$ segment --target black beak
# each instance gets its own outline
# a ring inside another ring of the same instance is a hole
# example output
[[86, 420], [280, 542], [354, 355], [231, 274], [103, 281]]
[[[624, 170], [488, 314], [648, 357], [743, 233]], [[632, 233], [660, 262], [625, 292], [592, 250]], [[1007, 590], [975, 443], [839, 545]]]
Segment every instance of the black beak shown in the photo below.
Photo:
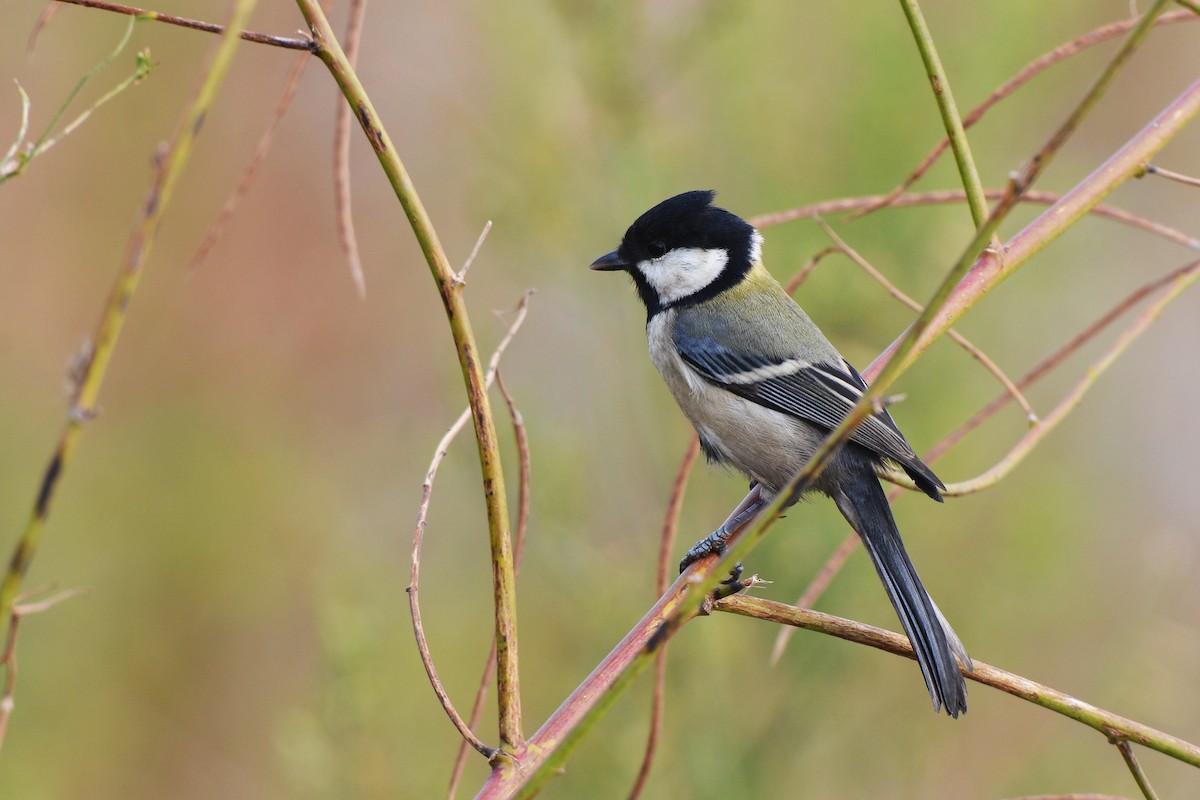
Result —
[[593, 270], [604, 271], [617, 271], [627, 269], [629, 265], [619, 256], [617, 251], [613, 251], [600, 257], [593, 262], [589, 268]]

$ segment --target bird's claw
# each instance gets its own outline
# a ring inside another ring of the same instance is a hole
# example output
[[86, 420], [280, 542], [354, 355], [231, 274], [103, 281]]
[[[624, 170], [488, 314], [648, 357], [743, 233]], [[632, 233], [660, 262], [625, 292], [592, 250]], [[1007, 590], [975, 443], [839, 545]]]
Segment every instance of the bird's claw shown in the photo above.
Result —
[[695, 562], [709, 555], [715, 554], [719, 556], [725, 552], [727, 542], [730, 534], [722, 527], [694, 544], [685, 554], [679, 564], [679, 572], [682, 573]]
[[[714, 554], [718, 556], [723, 555], [726, 550], [726, 545], [730, 534], [722, 527], [698, 542], [690, 548], [681, 560], [679, 566], [680, 573], [684, 572], [687, 568], [700, 559]], [[739, 562], [734, 565], [729, 577], [722, 581], [722, 586], [729, 588], [738, 586], [744, 569], [743, 564]], [[740, 587], [733, 590], [739, 591]]]

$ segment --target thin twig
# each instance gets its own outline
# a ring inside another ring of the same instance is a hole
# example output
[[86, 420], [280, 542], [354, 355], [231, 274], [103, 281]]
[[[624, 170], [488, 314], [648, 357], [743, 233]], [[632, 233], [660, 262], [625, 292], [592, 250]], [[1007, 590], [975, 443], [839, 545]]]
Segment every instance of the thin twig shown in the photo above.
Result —
[[0, 160], [0, 175], [4, 172], [5, 166], [8, 162], [12, 161], [25, 141], [29, 128], [31, 104], [29, 96], [18, 80], [14, 79], [14, 83], [21, 99], [21, 120], [17, 134], [11, 146]]
[[1121, 44], [1106, 66], [1068, 116], [1020, 171], [1015, 181], [1015, 191], [1019, 192], [1031, 187], [1053, 158], [1107, 91], [1116, 77], [1129, 61], [1135, 51], [1147, 37], [1155, 22], [1172, 0], [1155, 0]]
[[794, 294], [801, 284], [808, 279], [819, 263], [832, 254], [841, 252], [840, 248], [833, 246], [829, 246], [819, 251], [810, 258], [805, 263], [789, 281], [784, 287], [785, 291], [789, 294]]
[[[471, 420], [471, 409], [467, 408], [443, 436], [436, 449], [424, 481], [413, 538], [408, 594], [414, 632], [421, 660], [436, 696], [450, 719], [466, 742], [490, 760], [496, 753], [496, 749], [487, 745], [473, 733], [472, 729], [456, 710], [437, 672], [425, 636], [419, 601], [420, 560], [434, 480], [441, 463], [454, 439]], [[491, 357], [484, 379], [485, 388], [490, 387], [496, 376], [500, 359], [525, 320], [529, 300], [534, 292], [528, 290], [517, 305], [515, 318]]]
[[382, 168], [404, 210], [434, 280], [446, 314], [472, 412], [488, 526], [488, 538], [492, 562], [494, 618], [498, 651], [497, 696], [501, 751], [506, 755], [498, 769], [513, 769], [513, 755], [525, 752], [525, 741], [522, 724], [514, 569], [508, 503], [495, 420], [486, 388], [470, 318], [461, 287], [454, 282], [454, 273], [431, 219], [377, 111], [347, 59], [328, 20], [316, 0], [296, 0], [314, 38], [315, 54], [324, 62], [350, 104]]
[[[1021, 390], [1027, 389], [1110, 325], [1133, 306], [1164, 286], [1184, 280], [1197, 269], [1197, 262], [1192, 262], [1140, 287], [1117, 304], [1092, 324], [1035, 366], [1016, 383]], [[857, 534], [850, 532], [826, 560], [795, 603], [799, 607], [812, 608], [861, 542]], [[1006, 392], [998, 396], [959, 427], [946, 436], [922, 456], [925, 463], [933, 465], [969, 433], [979, 427], [1012, 400], [1012, 395]], [[770, 658], [771, 666], [777, 664], [795, 629], [785, 626], [777, 635]], [[881, 477], [910, 489], [916, 488], [907, 476], [891, 471]]]
[[[1027, 225], [1001, 249], [994, 249], [984, 253], [948, 296], [942, 309], [931, 319], [915, 345], [901, 358], [908, 360], [916, 358], [939, 335], [979, 301], [981, 297], [1026, 263], [1038, 252], [1068, 229], [1113, 190], [1143, 169], [1160, 149], [1200, 113], [1200, 78], [1190, 85], [1123, 146], [1050, 208]], [[905, 331], [862, 372], [869, 383], [897, 356], [902, 342], [908, 341], [911, 332]], [[1014, 186], [1001, 197], [997, 209], [1018, 195]]]
[[[870, 208], [887, 198], [881, 194], [832, 200], [750, 218], [750, 222], [757, 227], [764, 228], [796, 220], [809, 219]], [[1089, 209], [1088, 213], [1142, 229], [1154, 235], [1173, 241], [1191, 249], [1200, 250], [1200, 239], [1170, 227], [1111, 206], [1098, 204]], [[945, 204], [963, 202], [966, 196], [962, 190], [944, 190], [902, 195], [889, 202], [887, 207], [894, 208]], [[1063, 195], [1039, 190], [1029, 190], [1022, 195], [1021, 202], [1051, 205], [1062, 201]], [[999, 190], [990, 190], [985, 193], [989, 200], [999, 199], [1003, 193]]]
[[[692, 437], [682, 459], [669, 496], [660, 539], [656, 573], [655, 597], [661, 597], [671, 583], [672, 553], [677, 535], [683, 501], [689, 479], [700, 452], [699, 438]], [[636, 779], [628, 797], [633, 800], [641, 797], [653, 766], [661, 733], [665, 704], [665, 686], [667, 646], [663, 645], [657, 653], [655, 659], [650, 722], [644, 754]]]
[[1113, 739], [1113, 741], [1130, 771], [1134, 779], [1146, 800], [1158, 800], [1158, 796], [1150, 783], [1135, 754], [1129, 741], [1123, 738]]
[[[339, 243], [347, 259], [353, 281], [360, 298], [366, 298], [365, 276], [353, 220], [350, 175], [350, 151], [351, 107], [347, 102], [337, 102], [334, 138], [334, 178], [336, 214]], [[350, 69], [355, 69], [367, 5], [367, 0], [351, 0], [346, 29], [344, 49]]]
[[[237, 37], [223, 36], [216, 46], [201, 83], [172, 137], [157, 158], [150, 186], [135, 228], [130, 238], [122, 266], [79, 371], [66, 424], [54, 452], [43, 474], [30, 518], [10, 560], [0, 591], [0, 621], [9, 619], [14, 599], [36, 553], [55, 494], [87, 422], [95, 416], [97, 397], [154, 242], [159, 225], [190, 155], [193, 145], [231, 63], [238, 41]], [[239, 29], [249, 16], [255, 0], [238, 0], [233, 7], [231, 26]]]
[[[73, 588], [56, 593], [36, 602], [17, 598], [12, 607], [4, 651], [0, 659], [0, 668], [3, 668], [5, 676], [0, 701], [0, 750], [3, 749], [10, 719], [15, 706], [15, 690], [18, 667], [16, 657], [16, 647], [20, 621], [23, 617], [46, 611], [69, 599], [87, 593], [85, 588]], [[33, 590], [26, 596], [36, 596], [43, 590]]]
[[[1027, 399], [1009, 377], [989, 356], [954, 329], [947, 329], [947, 336], [957, 343], [972, 357], [981, 363], [987, 371], [994, 376], [1023, 409], [1028, 420], [1033, 424], [1039, 418]], [[843, 253], [875, 280], [883, 286], [888, 293], [911, 309], [919, 312], [921, 308], [920, 304], [891, 283], [886, 277], [853, 248], [848, 245], [823, 219], [817, 217], [817, 222]]]
[[[1139, 23], [1137, 18], [1116, 21], [1094, 29], [1071, 41], [1056, 48], [1031, 62], [989, 95], [982, 104], [976, 107], [963, 118], [964, 129], [969, 128], [979, 121], [993, 106], [1010, 95], [1027, 82], [1052, 66], [1093, 46], [1126, 33]], [[949, 138], [944, 138], [932, 149], [913, 172], [892, 191], [858, 210], [854, 217], [862, 216], [889, 205], [925, 174], [932, 165], [950, 146]], [[1184, 10], [1163, 14], [1155, 20], [1154, 25], [1164, 25], [1197, 20], [1197, 16]]]
[[1159, 167], [1157, 167], [1151, 164], [1146, 166], [1145, 170], [1147, 174], [1155, 175], [1186, 185], [1200, 188], [1200, 178], [1193, 177]]
[[134, 70], [127, 77], [101, 96], [88, 108], [55, 134], [55, 129], [61, 119], [88, 82], [115, 60], [121, 53], [131, 37], [136, 20], [131, 18], [123, 35], [116, 46], [105, 58], [95, 65], [80, 79], [54, 114], [37, 140], [22, 147], [28, 126], [29, 98], [18, 82], [23, 105], [23, 120], [20, 134], [0, 164], [0, 183], [22, 174], [34, 159], [48, 151], [82, 125], [94, 112], [130, 87], [138, 85], [148, 76], [153, 65], [146, 50], [136, 54]]
[[295, 58], [285, 80], [284, 87], [267, 128], [261, 134], [251, 159], [243, 171], [239, 181], [221, 209], [206, 230], [189, 266], [189, 273], [194, 273], [223, 234], [229, 222], [247, 194], [260, 168], [269, 153], [277, 129], [293, 100], [301, 78], [306, 67], [312, 60], [309, 53], [301, 53]]
[[492, 221], [488, 220], [482, 229], [468, 257], [464, 263], [462, 268], [456, 273], [455, 278], [456, 282], [460, 285], [465, 285], [467, 272], [475, 260], [492, 227]]
[[912, 32], [914, 40], [923, 61], [956, 162], [974, 224], [977, 228], [982, 225], [988, 216], [988, 209], [981, 181], [951, 89], [950, 83], [917, 0], [899, 0]]
[[[1110, 739], [1135, 742], [1193, 766], [1200, 767], [1200, 746], [1191, 743], [1089, 704], [1052, 688], [974, 659], [972, 670], [961, 670], [964, 677], [1000, 690], [1078, 721], [1102, 733]], [[905, 636], [858, 622], [757, 597], [740, 594], [716, 602], [715, 609], [763, 620], [813, 630], [908, 658], [915, 659], [911, 644]]]
[[[496, 384], [507, 405], [513, 425], [519, 463], [519, 488], [518, 511], [514, 545], [514, 577], [519, 577], [531, 502], [531, 478], [530, 455], [527, 431], [522, 417], [504, 383], [501, 373], [496, 371]], [[496, 665], [496, 643], [493, 637], [467, 725], [472, 730], [477, 729]], [[460, 743], [453, 767], [447, 794], [448, 800], [454, 800], [469, 751], [469, 742], [465, 739]]]
[[947, 484], [945, 494], [952, 496], [960, 496], [980, 491], [996, 484], [1023, 460], [1037, 444], [1078, 406], [1087, 392], [1103, 374], [1119, 357], [1158, 317], [1164, 308], [1200, 277], [1200, 259], [1184, 267], [1170, 286], [1155, 302], [1151, 303], [1117, 339], [1101, 358], [1087, 369], [1084, 375], [1054, 409], [1022, 436], [1005, 457], [982, 474], [969, 480]]
[[[155, 21], [210, 33], [223, 34], [226, 26], [211, 23], [102, 0], [56, 0], [56, 2], [93, 8]], [[310, 38], [288, 38], [242, 30], [238, 35], [242, 40], [290, 49], [312, 51], [314, 44]], [[239, 23], [235, 28], [241, 28]]]
[[[1042, 360], [1018, 381], [1018, 386], [1024, 389], [1030, 386], [1100, 333], [1128, 310], [1153, 292], [1174, 281], [1193, 268], [1194, 264], [1188, 264], [1140, 287], [1124, 298], [1089, 326], [1056, 351]], [[1011, 397], [1002, 393], [958, 428], [945, 437], [924, 456], [927, 463], [938, 459], [969, 433], [977, 428], [1007, 404]]]

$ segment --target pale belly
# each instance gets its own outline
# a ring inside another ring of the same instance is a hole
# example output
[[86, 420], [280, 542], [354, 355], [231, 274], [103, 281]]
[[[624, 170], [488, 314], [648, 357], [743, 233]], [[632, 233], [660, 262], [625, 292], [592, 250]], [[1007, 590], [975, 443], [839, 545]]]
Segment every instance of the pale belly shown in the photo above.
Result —
[[648, 327], [651, 358], [678, 404], [703, 441], [709, 456], [738, 470], [760, 484], [772, 494], [787, 484], [809, 459], [823, 438], [819, 430], [799, 420], [740, 397], [707, 382], [680, 358], [669, 340], [673, 315], [668, 312], [657, 316]]

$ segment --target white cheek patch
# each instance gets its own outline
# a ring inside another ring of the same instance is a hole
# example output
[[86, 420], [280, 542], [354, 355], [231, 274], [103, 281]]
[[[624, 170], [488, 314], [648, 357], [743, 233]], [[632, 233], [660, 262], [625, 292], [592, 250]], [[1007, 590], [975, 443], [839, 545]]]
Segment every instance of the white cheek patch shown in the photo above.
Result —
[[677, 248], [656, 259], [641, 261], [636, 266], [657, 293], [662, 304], [666, 305], [695, 294], [713, 282], [721, 273], [728, 261], [728, 252], [723, 249]]

